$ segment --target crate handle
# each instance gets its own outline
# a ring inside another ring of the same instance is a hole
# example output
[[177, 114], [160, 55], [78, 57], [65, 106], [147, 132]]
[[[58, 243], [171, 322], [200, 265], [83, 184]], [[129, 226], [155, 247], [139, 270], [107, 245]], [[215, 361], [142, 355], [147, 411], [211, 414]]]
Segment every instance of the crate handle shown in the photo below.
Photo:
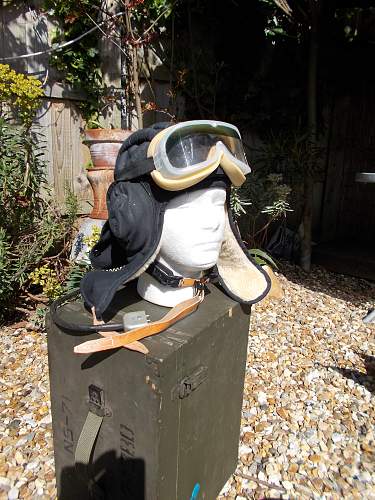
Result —
[[93, 478], [91, 472], [91, 460], [96, 440], [102, 424], [105, 417], [110, 416], [111, 412], [105, 407], [104, 400], [104, 391], [95, 385], [89, 385], [89, 410], [84, 424], [78, 439], [74, 458], [76, 471], [81, 478], [87, 483], [90, 495], [90, 497], [101, 499], [105, 499], [105, 494]]

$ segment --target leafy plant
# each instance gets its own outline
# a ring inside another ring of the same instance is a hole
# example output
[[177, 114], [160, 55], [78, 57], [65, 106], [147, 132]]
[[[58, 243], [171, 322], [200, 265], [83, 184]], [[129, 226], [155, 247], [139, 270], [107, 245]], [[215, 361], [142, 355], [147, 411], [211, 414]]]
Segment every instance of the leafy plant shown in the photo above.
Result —
[[258, 264], [262, 266], [269, 265], [274, 268], [278, 270], [278, 266], [274, 259], [267, 253], [263, 250], [254, 248], [249, 250], [249, 253], [253, 258], [256, 262]]
[[92, 228], [91, 234], [83, 238], [83, 243], [86, 247], [86, 255], [87, 259], [82, 260], [74, 262], [70, 267], [64, 286], [64, 291], [67, 293], [79, 287], [80, 282], [83, 277], [86, 273], [93, 268], [89, 262], [88, 255], [91, 250], [99, 239], [101, 232], [101, 228], [95, 224]]
[[[75, 39], [101, 23], [106, 18], [113, 16], [114, 12], [118, 13], [125, 12], [125, 14], [115, 17], [91, 33], [77, 41], [67, 49], [54, 52], [51, 58], [51, 64], [61, 73], [63, 80], [84, 94], [84, 99], [78, 102], [78, 106], [90, 129], [101, 127], [100, 119], [107, 108], [115, 104], [127, 110], [129, 126], [132, 118], [133, 101], [138, 101], [137, 111], [138, 119], [142, 122], [142, 112], [139, 94], [139, 73], [142, 67], [138, 49], [151, 42], [160, 32], [158, 28], [169, 16], [175, 2], [171, 0], [137, 0], [125, 2], [118, 0], [112, 4], [109, 13], [107, 3], [99, 0], [43, 0], [43, 7], [58, 23], [58, 27], [53, 34], [52, 43], [58, 44]], [[123, 72], [122, 79], [123, 89], [115, 89], [107, 87], [104, 82], [101, 67], [99, 44], [102, 37], [108, 38], [123, 54]]]
[[6, 225], [8, 235], [12, 238], [14, 234], [18, 233], [29, 226], [30, 214], [39, 213], [42, 209], [43, 201], [39, 193], [41, 184], [44, 184], [44, 165], [42, 161], [40, 152], [34, 152], [35, 141], [23, 126], [12, 125], [5, 119], [0, 117], [0, 224]]
[[64, 284], [64, 293], [68, 293], [78, 288], [82, 279], [86, 273], [92, 269], [91, 265], [88, 263], [80, 261], [82, 262], [75, 262], [71, 267]]
[[253, 150], [256, 167], [266, 173], [274, 173], [281, 174], [287, 183], [291, 185], [303, 184], [302, 183], [307, 171], [315, 176], [320, 172], [321, 166], [319, 162], [323, 154], [323, 148], [310, 142], [309, 134], [300, 132], [299, 130], [286, 131], [288, 132], [271, 133], [265, 140], [262, 146]]
[[249, 206], [252, 204], [249, 200], [242, 198], [238, 188], [232, 186], [231, 190], [230, 203], [231, 208], [235, 219], [238, 219], [241, 215], [246, 214], [247, 211], [245, 207]]
[[86, 252], [89, 253], [99, 239], [101, 233], [101, 229], [99, 226], [95, 225], [92, 228], [91, 234], [83, 238], [83, 242], [86, 246]]
[[240, 196], [252, 201], [246, 205], [246, 214], [242, 218], [243, 223], [249, 244], [262, 248], [266, 242], [268, 234], [269, 227], [273, 221], [286, 216], [287, 212], [291, 210], [288, 199], [291, 189], [288, 185], [284, 184], [282, 175], [273, 173], [268, 174], [261, 170], [257, 170], [246, 182], [240, 189]]
[[61, 295], [62, 291], [62, 287], [58, 280], [57, 274], [55, 270], [48, 266], [48, 263], [39, 267], [29, 274], [29, 277], [31, 284], [41, 286], [43, 294], [48, 298], [52, 300], [56, 299]]
[[[94, 31], [71, 46], [67, 49], [55, 52], [51, 55], [50, 62], [62, 74], [64, 81], [85, 95], [85, 99], [77, 104], [86, 120], [97, 115], [98, 111], [105, 105], [103, 101], [104, 89], [100, 68], [99, 47], [99, 38], [98, 33]], [[59, 24], [52, 36], [52, 43], [57, 44], [74, 39], [94, 26], [93, 22], [100, 22], [100, 14], [101, 0], [44, 0], [43, 5], [47, 12], [57, 20]]]
[[11, 69], [9, 65], [0, 64], [0, 115], [4, 113], [3, 108], [5, 104], [10, 107], [14, 118], [17, 117], [24, 123], [29, 126], [41, 102], [41, 98], [44, 94], [41, 83], [37, 78], [19, 73]]
[[[49, 192], [45, 177], [45, 166], [40, 149], [40, 138], [21, 125], [14, 124], [0, 117], [0, 320], [4, 320], [17, 304], [20, 294], [24, 293], [29, 282], [29, 274], [47, 257], [48, 267], [56, 270], [56, 276], [60, 274], [61, 260], [55, 256], [66, 249], [75, 221], [78, 201], [72, 193], [68, 193], [66, 199], [66, 215], [62, 216], [61, 211], [54, 204], [52, 198], [48, 197]], [[53, 287], [49, 287], [49, 293], [53, 294]], [[42, 189], [45, 194], [41, 196]]]
[[39, 330], [43, 330], [45, 327], [45, 322], [46, 316], [48, 309], [48, 307], [44, 305], [38, 305], [34, 312], [29, 319], [30, 324], [31, 324], [33, 329], [38, 331]]

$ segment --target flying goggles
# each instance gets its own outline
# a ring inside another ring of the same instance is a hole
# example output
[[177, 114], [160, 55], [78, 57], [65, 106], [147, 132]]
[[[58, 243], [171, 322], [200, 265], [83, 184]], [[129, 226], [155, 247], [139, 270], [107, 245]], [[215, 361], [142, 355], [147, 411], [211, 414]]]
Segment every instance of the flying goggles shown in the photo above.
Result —
[[229, 123], [207, 120], [195, 120], [177, 124], [160, 131], [153, 139], [148, 148], [148, 157], [153, 159], [155, 169], [151, 173], [153, 180], [161, 187], [167, 190], [174, 191], [182, 190], [200, 182], [220, 166], [225, 172], [234, 186], [241, 186], [245, 180], [245, 177], [251, 170], [247, 162], [240, 134], [237, 128]]

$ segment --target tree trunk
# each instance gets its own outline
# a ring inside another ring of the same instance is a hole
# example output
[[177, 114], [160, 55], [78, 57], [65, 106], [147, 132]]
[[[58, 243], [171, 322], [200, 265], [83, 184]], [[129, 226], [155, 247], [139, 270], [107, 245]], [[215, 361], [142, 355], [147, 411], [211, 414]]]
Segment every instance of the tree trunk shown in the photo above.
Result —
[[[118, 92], [121, 87], [121, 49], [114, 44], [111, 38], [114, 35], [110, 34], [109, 37], [101, 36], [99, 43], [100, 51], [102, 78], [103, 76], [103, 82], [106, 87], [108, 97], [113, 97], [112, 101], [108, 100], [108, 102], [112, 102], [112, 104], [105, 107], [100, 114], [100, 125], [104, 128], [119, 128], [121, 125], [121, 113], [116, 104], [116, 99]], [[104, 2], [105, 12], [102, 16], [103, 20], [116, 13], [116, 9], [115, 5], [109, 2]]]
[[137, 118], [137, 128], [139, 129], [143, 128], [143, 113], [141, 103], [140, 89], [139, 74], [139, 68], [138, 51], [136, 45], [137, 44], [133, 44], [135, 38], [132, 26], [131, 19], [131, 15], [127, 7], [125, 17], [127, 30], [131, 37], [131, 41], [129, 44], [130, 59], [131, 71], [131, 86], [135, 107]]
[[313, 170], [317, 136], [317, 76], [318, 54], [318, 16], [319, 0], [310, 0], [311, 18], [311, 26], [309, 44], [308, 79], [307, 94], [309, 143], [311, 151], [311, 162], [306, 167], [304, 182], [304, 201], [302, 222], [303, 224], [303, 235], [301, 245], [301, 250], [300, 265], [304, 270], [309, 272], [311, 268], [312, 240], [313, 195], [314, 181]]

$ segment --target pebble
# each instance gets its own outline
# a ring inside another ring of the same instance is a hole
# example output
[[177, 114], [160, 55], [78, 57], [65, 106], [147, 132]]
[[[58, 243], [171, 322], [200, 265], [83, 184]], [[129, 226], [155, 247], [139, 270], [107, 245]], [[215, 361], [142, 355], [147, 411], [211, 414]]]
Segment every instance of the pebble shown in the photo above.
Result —
[[286, 480], [283, 480], [285, 481], [282, 481], [282, 486], [288, 491], [292, 490], [293, 489], [293, 485], [290, 481]]
[[8, 493], [8, 500], [17, 500], [19, 497], [19, 489], [15, 487], [14, 487], [10, 489]]
[[368, 471], [364, 471], [360, 473], [360, 477], [361, 481], [368, 483], [370, 483], [372, 482], [372, 478], [370, 473]]
[[9, 491], [9, 490], [11, 487], [11, 481], [9, 478], [5, 477], [0, 477], [0, 491]]
[[338, 443], [342, 441], [343, 437], [341, 434], [337, 433], [333, 433], [331, 438], [334, 443]]
[[267, 394], [262, 391], [260, 391], [257, 398], [259, 405], [267, 405]]
[[319, 371], [315, 370], [313, 370], [307, 374], [305, 378], [305, 382], [308, 384], [311, 384], [312, 382], [317, 380], [320, 376], [320, 375]]
[[[375, 288], [363, 280], [332, 274], [315, 265], [309, 275], [292, 265], [281, 263], [279, 279], [285, 295], [282, 300], [266, 300], [252, 307], [239, 454], [238, 472], [258, 480], [232, 475], [224, 486], [217, 500], [276, 498], [307, 500], [375, 499], [375, 325], [362, 323], [362, 318], [375, 304]], [[0, 334], [1, 349], [0, 436], [0, 499], [56, 500], [51, 423], [49, 402], [48, 364], [45, 333], [19, 328], [15, 336], [10, 328], [2, 327]], [[260, 485], [258, 481], [264, 481], [268, 486]], [[284, 489], [284, 493], [271, 485]]]
[[22, 454], [18, 451], [16, 451], [15, 455], [15, 459], [17, 463], [17, 464], [22, 465], [25, 461], [25, 460]]
[[250, 480], [247, 485], [247, 487], [251, 490], [256, 490], [258, 487], [258, 483], [255, 482]]
[[268, 481], [273, 484], [279, 485], [282, 477], [280, 473], [272, 473], [268, 475]]

